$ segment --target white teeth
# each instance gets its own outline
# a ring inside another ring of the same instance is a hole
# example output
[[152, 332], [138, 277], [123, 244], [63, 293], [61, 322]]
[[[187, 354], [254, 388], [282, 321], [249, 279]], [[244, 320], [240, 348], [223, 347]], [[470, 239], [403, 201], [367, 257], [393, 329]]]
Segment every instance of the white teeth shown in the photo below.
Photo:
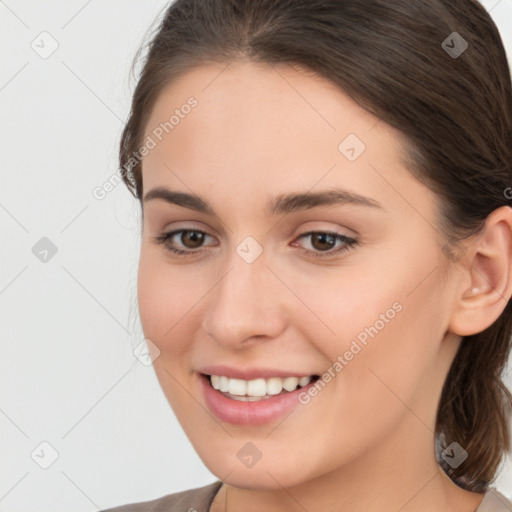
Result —
[[221, 392], [228, 392], [229, 390], [229, 380], [228, 378], [224, 376], [220, 376], [220, 379], [219, 388]]
[[235, 395], [239, 395], [241, 396], [246, 395], [248, 381], [243, 380], [239, 379], [229, 379], [229, 393]]
[[281, 393], [282, 390], [284, 386], [283, 385], [283, 379], [275, 377], [274, 378], [270, 378], [266, 380], [266, 393], [269, 395], [275, 395]]
[[308, 385], [311, 380], [311, 378], [309, 377], [303, 377], [299, 379], [299, 385], [300, 387], [304, 387], [304, 386]]
[[[285, 390], [290, 391], [292, 391], [296, 389], [300, 381], [300, 379], [296, 377], [288, 377], [284, 379], [283, 378], [282, 386]], [[309, 377], [305, 377], [308, 381], [309, 383]]]
[[[258, 379], [247, 381], [246, 395], [251, 396], [256, 396], [254, 397], [263, 396], [266, 394], [266, 384], [265, 379], [259, 377]], [[241, 395], [241, 393], [229, 392], [233, 394]], [[231, 385], [230, 388], [231, 390]]]
[[267, 379], [259, 378], [248, 381], [240, 379], [232, 379], [225, 376], [211, 375], [211, 383], [213, 388], [225, 393], [242, 397], [246, 396], [251, 397], [263, 397], [269, 395], [276, 395], [280, 393], [284, 390], [290, 392], [295, 390], [298, 386], [303, 387], [311, 383], [312, 377], [288, 377], [284, 378], [274, 377]]
[[211, 375], [211, 383], [213, 388], [219, 390], [220, 388], [220, 383], [221, 377], [216, 375]]

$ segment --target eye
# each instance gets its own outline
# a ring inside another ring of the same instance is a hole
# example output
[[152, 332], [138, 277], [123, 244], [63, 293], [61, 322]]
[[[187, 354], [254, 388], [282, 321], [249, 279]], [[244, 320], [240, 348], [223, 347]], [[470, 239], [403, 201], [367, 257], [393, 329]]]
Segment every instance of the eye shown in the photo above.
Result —
[[[330, 257], [346, 251], [358, 243], [357, 240], [338, 233], [325, 231], [310, 231], [299, 236], [297, 240], [310, 238], [310, 248], [301, 247], [302, 251], [313, 257]], [[196, 254], [202, 251], [203, 244], [208, 237], [213, 238], [205, 232], [195, 229], [179, 229], [153, 237], [156, 243], [163, 244], [167, 250], [174, 254], [183, 256]], [[297, 246], [299, 242], [294, 242], [292, 246]], [[181, 247], [176, 246], [177, 242]]]
[[299, 236], [298, 240], [310, 238], [310, 245], [313, 249], [303, 249], [310, 255], [316, 257], [330, 257], [342, 252], [347, 251], [358, 243], [357, 240], [335, 232], [314, 231], [310, 231]]
[[[162, 244], [173, 254], [184, 255], [200, 252], [197, 249], [201, 247], [206, 238], [211, 236], [202, 231], [194, 229], [180, 229], [168, 233], [164, 233], [155, 237], [155, 242]], [[175, 246], [177, 240], [185, 249]]]

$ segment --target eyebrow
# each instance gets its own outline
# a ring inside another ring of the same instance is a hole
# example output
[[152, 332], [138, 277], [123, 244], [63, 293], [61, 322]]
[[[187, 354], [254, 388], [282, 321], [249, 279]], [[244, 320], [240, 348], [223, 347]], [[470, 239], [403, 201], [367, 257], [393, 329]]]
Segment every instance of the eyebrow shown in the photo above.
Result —
[[[283, 214], [311, 209], [320, 206], [331, 206], [351, 204], [383, 209], [382, 205], [375, 200], [343, 189], [334, 188], [324, 191], [282, 194], [275, 197], [267, 204], [267, 214], [272, 215]], [[198, 195], [171, 190], [161, 186], [152, 189], [145, 194], [143, 201], [144, 203], [154, 200], [159, 199], [171, 204], [173, 204], [207, 214], [216, 215], [212, 207]]]

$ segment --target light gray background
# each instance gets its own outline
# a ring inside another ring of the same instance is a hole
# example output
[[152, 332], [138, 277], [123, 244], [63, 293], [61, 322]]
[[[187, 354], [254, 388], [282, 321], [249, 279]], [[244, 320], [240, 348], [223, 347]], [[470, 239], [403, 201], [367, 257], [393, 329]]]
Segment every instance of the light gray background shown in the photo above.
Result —
[[[92, 191], [117, 175], [117, 145], [135, 82], [128, 80], [132, 58], [152, 23], [169, 2], [165, 1], [80, 0], [51, 2], [0, 0], [0, 49], [1, 153], [0, 221], [3, 244], [0, 280], [1, 322], [1, 427], [0, 512], [92, 511], [124, 503], [140, 501], [213, 482], [217, 478], [205, 468], [182, 431], [159, 386], [151, 366], [146, 367], [133, 356], [132, 347], [143, 339], [136, 308], [136, 278], [139, 249], [139, 206], [121, 183], [99, 201]], [[509, 53], [512, 57], [512, 0], [491, 0], [483, 2], [498, 24]], [[45, 236], [57, 247], [57, 253], [44, 264], [31, 250]], [[497, 483], [502, 492], [512, 498], [512, 464], [509, 459]], [[60, 45], [50, 57], [42, 59], [30, 45], [39, 45], [38, 52], [51, 50], [52, 39]], [[39, 465], [50, 463], [53, 449], [59, 456], [46, 470]], [[39, 36], [45, 30], [52, 36]]]

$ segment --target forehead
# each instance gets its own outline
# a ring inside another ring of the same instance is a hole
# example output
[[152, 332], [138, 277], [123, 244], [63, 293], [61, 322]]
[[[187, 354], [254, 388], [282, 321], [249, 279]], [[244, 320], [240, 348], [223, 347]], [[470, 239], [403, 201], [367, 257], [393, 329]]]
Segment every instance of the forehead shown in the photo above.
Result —
[[[288, 134], [295, 135], [298, 130], [302, 132], [320, 131], [320, 135], [340, 135], [348, 127], [357, 132], [363, 133], [373, 127], [380, 120], [354, 103], [336, 84], [310, 71], [296, 66], [241, 61], [227, 64], [210, 64], [194, 68], [175, 79], [161, 91], [146, 127], [146, 134], [166, 120], [192, 97], [197, 101], [197, 106], [193, 108], [191, 118], [201, 118], [201, 126], [195, 126], [212, 135], [221, 131], [225, 135], [253, 133], [274, 130], [273, 135], [280, 135], [282, 139]], [[186, 124], [194, 123], [193, 119]]]
[[393, 188], [386, 182], [393, 183], [414, 201], [414, 187], [422, 187], [401, 164], [402, 151], [397, 131], [358, 105], [343, 91], [332, 82], [309, 71], [286, 65], [272, 66], [266, 63], [237, 62], [229, 64], [213, 64], [192, 69], [165, 87], [157, 99], [146, 127], [145, 136], [154, 139], [155, 146], [143, 160], [143, 182], [145, 191], [154, 186], [167, 184], [185, 191], [189, 188], [201, 195], [215, 195], [235, 203], [234, 191], [239, 194], [241, 201], [246, 201], [249, 194], [260, 199], [292, 189], [309, 189], [317, 185], [343, 187], [375, 198], [382, 203], [383, 195], [389, 195]]

